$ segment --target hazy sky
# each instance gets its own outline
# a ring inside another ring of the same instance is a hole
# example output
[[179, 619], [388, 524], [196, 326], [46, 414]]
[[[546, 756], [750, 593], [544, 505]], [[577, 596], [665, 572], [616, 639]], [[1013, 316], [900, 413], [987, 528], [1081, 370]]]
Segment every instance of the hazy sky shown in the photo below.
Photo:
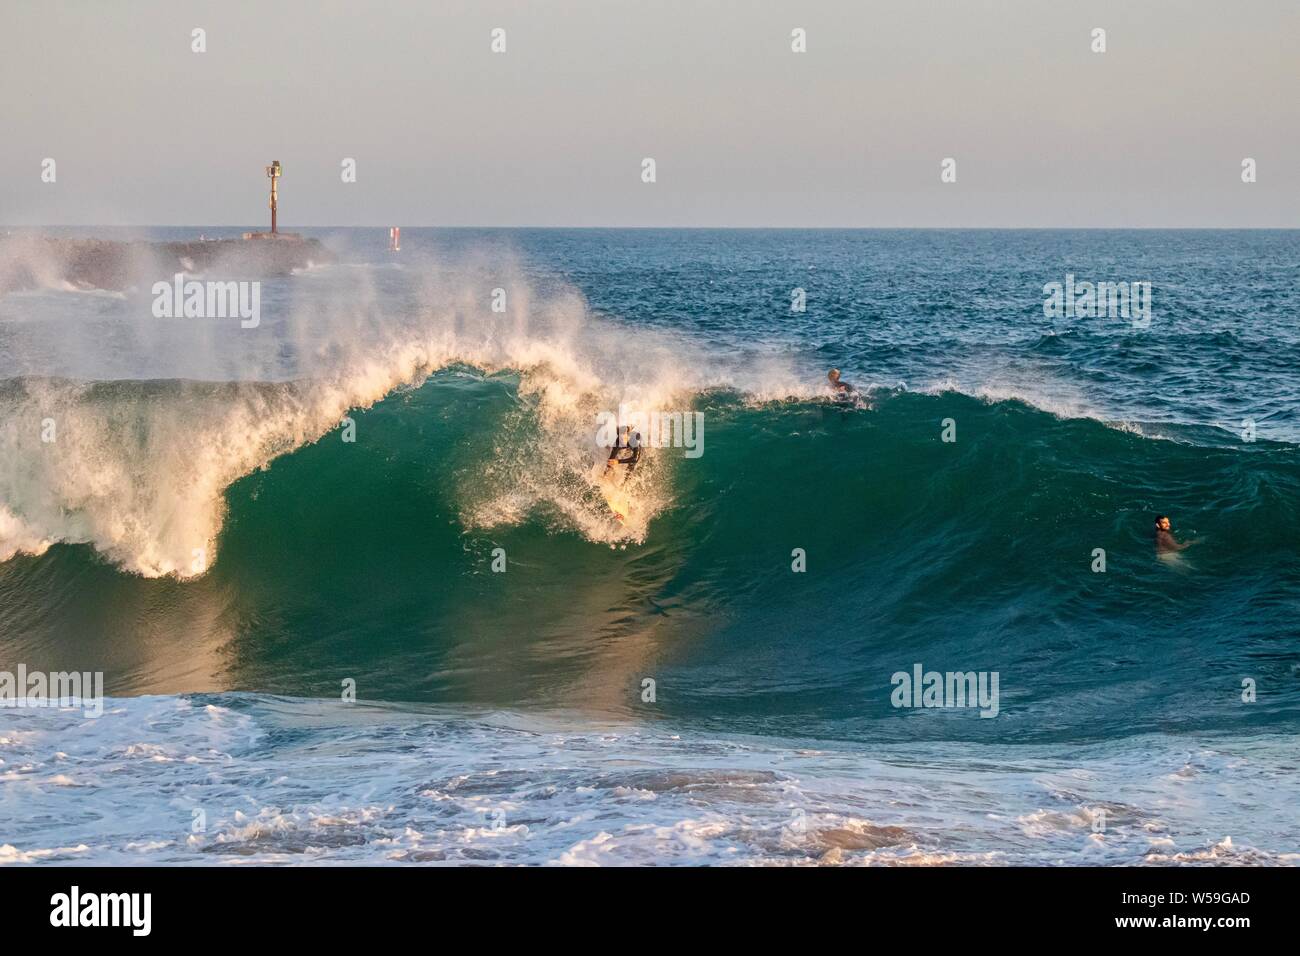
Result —
[[[1300, 4], [1294, 0], [1070, 0], [682, 0], [381, 0], [365, 3], [340, 0], [166, 0], [0, 0], [0, 224], [253, 224], [267, 221], [264, 165], [282, 161], [281, 225], [1084, 226], [1300, 226]], [[957, 159], [957, 183], [939, 182], [944, 157]], [[807, 30], [807, 53], [791, 52], [791, 29]], [[642, 158], [656, 159], [658, 182], [641, 182]], [[1240, 181], [1245, 156], [1259, 164], [1256, 184]], [[194, 27], [206, 29], [207, 53], [190, 52]], [[1095, 26], [1107, 30], [1107, 53], [1090, 51]], [[356, 159], [357, 183], [342, 183], [340, 162]], [[506, 53], [490, 52], [494, 27], [506, 29]], [[45, 157], [57, 162], [57, 183], [40, 181]]]

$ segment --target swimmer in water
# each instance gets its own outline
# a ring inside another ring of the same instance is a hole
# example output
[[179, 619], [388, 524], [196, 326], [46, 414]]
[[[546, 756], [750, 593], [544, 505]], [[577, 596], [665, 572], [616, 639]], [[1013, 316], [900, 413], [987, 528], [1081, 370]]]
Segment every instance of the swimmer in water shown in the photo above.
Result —
[[1154, 527], [1154, 541], [1157, 554], [1168, 554], [1180, 552], [1198, 541], [1198, 539], [1180, 543], [1171, 532], [1171, 521], [1167, 515], [1156, 516]]
[[828, 378], [831, 388], [836, 394], [837, 399], [843, 399], [852, 397], [857, 395], [857, 390], [849, 383], [841, 379], [840, 369], [834, 368], [828, 372]]

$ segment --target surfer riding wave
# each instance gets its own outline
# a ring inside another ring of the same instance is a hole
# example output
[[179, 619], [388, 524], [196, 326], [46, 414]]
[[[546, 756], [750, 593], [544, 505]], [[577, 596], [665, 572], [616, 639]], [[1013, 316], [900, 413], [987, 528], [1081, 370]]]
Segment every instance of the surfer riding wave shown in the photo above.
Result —
[[624, 466], [621, 474], [623, 479], [630, 476], [640, 459], [641, 453], [641, 436], [639, 432], [632, 431], [629, 425], [620, 426], [613, 446], [608, 449], [607, 463], [603, 476], [609, 478], [619, 474], [619, 465]]

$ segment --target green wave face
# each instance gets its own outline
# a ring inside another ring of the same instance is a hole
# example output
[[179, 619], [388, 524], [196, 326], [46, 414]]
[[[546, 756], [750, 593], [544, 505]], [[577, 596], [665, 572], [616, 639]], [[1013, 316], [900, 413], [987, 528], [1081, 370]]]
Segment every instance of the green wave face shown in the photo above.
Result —
[[[0, 564], [0, 624], [20, 654], [58, 666], [104, 669], [110, 694], [241, 689], [330, 697], [351, 680], [362, 698], [633, 712], [652, 679], [660, 713], [738, 728], [888, 740], [920, 737], [1057, 739], [1156, 730], [1173, 717], [1202, 729], [1274, 723], [1297, 714], [1296, 669], [1283, 644], [1300, 608], [1300, 572], [1294, 560], [1300, 475], [1295, 446], [1185, 433], [1154, 438], [1087, 419], [1061, 419], [1015, 401], [984, 402], [958, 394], [879, 393], [861, 409], [818, 402], [753, 403], [725, 390], [695, 396], [706, 427], [703, 455], [687, 459], [679, 447], [649, 450], [642, 493], [653, 515], [640, 534], [620, 534], [577, 465], [589, 452], [557, 448], [517, 376], [449, 369], [354, 416], [355, 442], [336, 429], [228, 485], [214, 564], [196, 577], [140, 577], [86, 544], [62, 544]], [[890, 702], [891, 676], [916, 664], [939, 670], [999, 672], [1003, 709], [1034, 719], [981, 721], [973, 711], [925, 722], [902, 719]], [[1173, 560], [1157, 558], [1149, 532], [1155, 513], [1170, 513], [1179, 537], [1203, 539]], [[1253, 709], [1238, 705], [1243, 676], [1274, 690]]]

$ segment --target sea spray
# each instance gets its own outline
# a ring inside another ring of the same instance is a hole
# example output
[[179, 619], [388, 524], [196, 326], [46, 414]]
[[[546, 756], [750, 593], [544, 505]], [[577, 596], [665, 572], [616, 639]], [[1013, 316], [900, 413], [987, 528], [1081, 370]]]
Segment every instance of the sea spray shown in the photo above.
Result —
[[[507, 262], [487, 261], [454, 267], [435, 263], [406, 288], [409, 306], [394, 312], [372, 269], [333, 269], [329, 279], [298, 287], [292, 280], [262, 304], [262, 327], [248, 332], [233, 326], [227, 335], [196, 325], [190, 349], [172, 349], [178, 363], [209, 350], [227, 378], [244, 354], [226, 340], [271, 335], [249, 368], [254, 376], [265, 375], [264, 356], [275, 342], [293, 358], [283, 381], [246, 381], [216, 382], [171, 380], [98, 382], [30, 377], [13, 380], [0, 392], [0, 417], [16, 426], [0, 433], [0, 558], [45, 551], [53, 542], [88, 543], [122, 569], [148, 577], [194, 578], [216, 563], [229, 485], [286, 454], [331, 434], [350, 413], [368, 408], [400, 388], [416, 386], [436, 370], [453, 366], [518, 375], [519, 411], [501, 426], [489, 460], [464, 480], [461, 520], [470, 527], [518, 521], [539, 507], [594, 542], [644, 540], [651, 521], [670, 499], [668, 461], [647, 461], [627, 490], [637, 501], [637, 520], [622, 528], [612, 522], [590, 479], [595, 451], [591, 424], [596, 411], [629, 399], [642, 406], [681, 407], [701, 388], [722, 380], [750, 384], [794, 379], [770, 360], [752, 370], [724, 367], [706, 356], [693, 367], [681, 364], [682, 343], [674, 333], [638, 330], [635, 360], [626, 359], [627, 329], [589, 312], [581, 296], [562, 284], [538, 291]], [[504, 281], [510, 290], [506, 313], [489, 310], [490, 291]], [[58, 424], [58, 441], [42, 444], [35, 424], [50, 418]], [[365, 450], [364, 431], [352, 447]]]

